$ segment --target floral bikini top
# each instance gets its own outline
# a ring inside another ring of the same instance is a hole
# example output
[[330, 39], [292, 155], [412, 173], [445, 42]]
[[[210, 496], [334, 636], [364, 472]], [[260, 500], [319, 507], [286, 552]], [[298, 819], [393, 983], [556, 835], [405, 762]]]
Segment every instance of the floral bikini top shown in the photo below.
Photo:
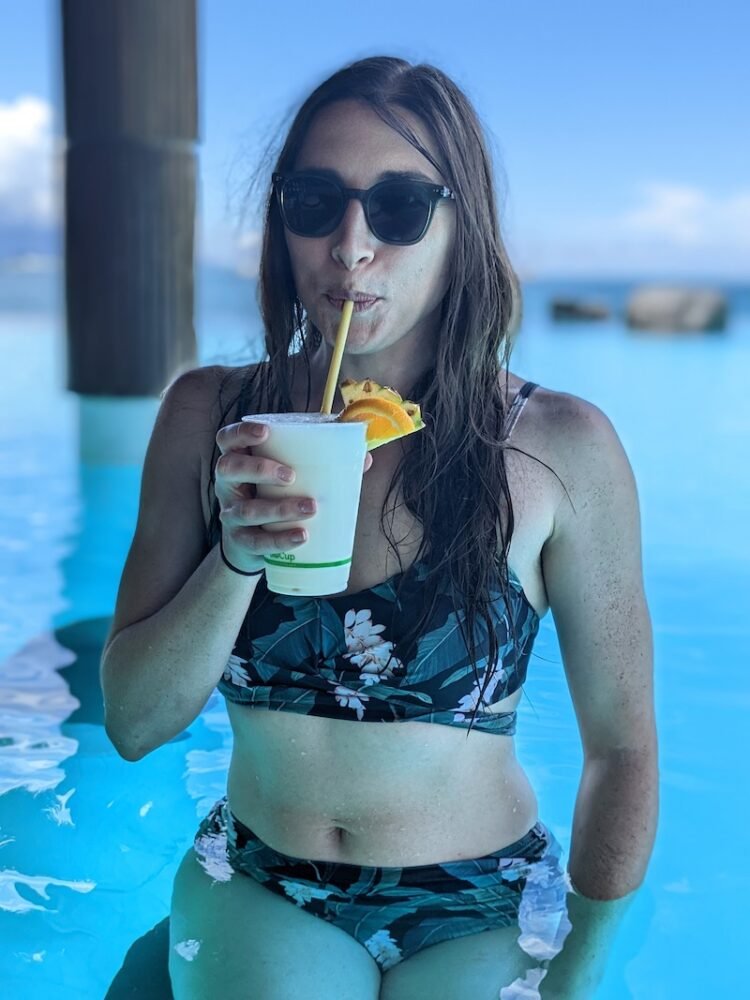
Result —
[[[479, 614], [475, 623], [476, 675], [459, 623], [466, 620], [448, 593], [439, 593], [422, 634], [404, 651], [401, 640], [423, 610], [427, 565], [419, 559], [404, 573], [396, 574], [377, 586], [352, 594], [314, 597], [280, 595], [269, 591], [262, 576], [217, 689], [230, 701], [248, 706], [363, 722], [415, 721], [465, 727], [494, 734], [511, 735], [515, 732], [516, 712], [493, 712], [489, 708], [519, 689], [524, 680], [540, 620], [513, 571], [509, 572], [510, 607], [506, 607], [496, 573], [490, 584], [490, 613], [498, 645], [498, 657], [480, 705], [479, 698], [488, 667], [489, 639], [485, 618]], [[522, 396], [521, 407], [534, 385], [527, 382], [513, 404]], [[515, 624], [516, 644], [509, 623], [509, 615]]]

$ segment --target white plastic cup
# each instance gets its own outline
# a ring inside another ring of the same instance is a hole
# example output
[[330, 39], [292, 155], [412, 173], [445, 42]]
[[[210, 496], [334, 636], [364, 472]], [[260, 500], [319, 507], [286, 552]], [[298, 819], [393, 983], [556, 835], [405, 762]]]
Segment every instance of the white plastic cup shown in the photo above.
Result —
[[295, 527], [305, 527], [308, 541], [294, 547], [293, 551], [264, 554], [266, 581], [269, 591], [287, 595], [318, 596], [337, 593], [346, 589], [349, 579], [367, 446], [366, 442], [367, 424], [359, 421], [340, 423], [333, 414], [306, 413], [244, 415], [243, 420], [269, 425], [269, 434], [264, 442], [252, 446], [253, 454], [274, 459], [293, 468], [296, 474], [294, 482], [285, 486], [256, 484], [257, 494], [261, 498], [312, 497], [317, 503], [316, 513], [306, 519], [267, 523], [262, 528], [269, 532], [289, 531]]

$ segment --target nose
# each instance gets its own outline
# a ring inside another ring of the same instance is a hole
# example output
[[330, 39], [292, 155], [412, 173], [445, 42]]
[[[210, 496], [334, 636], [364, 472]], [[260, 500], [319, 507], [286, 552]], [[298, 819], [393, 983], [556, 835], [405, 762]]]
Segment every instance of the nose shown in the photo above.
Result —
[[369, 227], [364, 212], [364, 207], [358, 199], [352, 198], [348, 204], [343, 218], [338, 228], [335, 232], [331, 252], [332, 257], [349, 271], [374, 259], [376, 240]]

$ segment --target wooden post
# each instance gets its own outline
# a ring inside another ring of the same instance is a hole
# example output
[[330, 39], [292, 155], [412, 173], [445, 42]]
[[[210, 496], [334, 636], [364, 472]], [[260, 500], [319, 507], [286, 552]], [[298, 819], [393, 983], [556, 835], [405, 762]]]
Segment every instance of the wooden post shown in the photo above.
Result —
[[197, 94], [196, 0], [61, 0], [64, 88], [67, 142], [65, 196], [66, 303], [68, 336], [68, 388], [80, 394], [100, 396], [156, 396], [177, 372], [196, 364], [193, 269], [196, 186]]

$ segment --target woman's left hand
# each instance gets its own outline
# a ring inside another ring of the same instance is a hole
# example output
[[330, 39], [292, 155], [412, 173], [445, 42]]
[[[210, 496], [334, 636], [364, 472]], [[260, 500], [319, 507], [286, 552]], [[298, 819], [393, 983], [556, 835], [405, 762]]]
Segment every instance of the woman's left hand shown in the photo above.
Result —
[[615, 934], [625, 913], [629, 908], [636, 894], [632, 892], [628, 896], [610, 900], [591, 899], [576, 892], [569, 892], [566, 899], [567, 916], [572, 926], [561, 949], [547, 964], [547, 973], [539, 985], [540, 1000], [595, 1000], [599, 984], [603, 980]]
[[590, 977], [581, 977], [580, 970], [570, 974], [560, 967], [555, 968], [551, 967], [548, 973], [539, 985], [539, 993], [541, 1000], [594, 1000], [599, 979], [592, 981]]

